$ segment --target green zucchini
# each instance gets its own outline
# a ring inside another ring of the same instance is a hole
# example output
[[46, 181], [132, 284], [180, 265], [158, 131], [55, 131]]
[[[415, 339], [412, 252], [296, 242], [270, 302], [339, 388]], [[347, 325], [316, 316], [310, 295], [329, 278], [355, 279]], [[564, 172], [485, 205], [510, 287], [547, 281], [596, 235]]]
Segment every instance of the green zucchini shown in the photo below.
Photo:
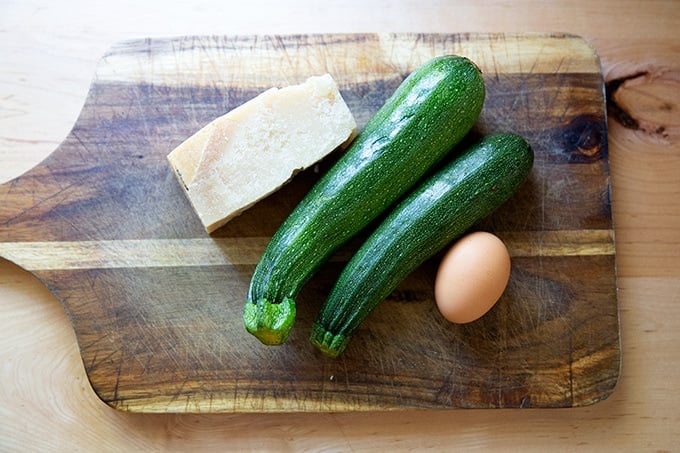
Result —
[[421, 264], [492, 212], [509, 198], [527, 177], [533, 165], [533, 151], [524, 139], [514, 134], [496, 134], [485, 138], [471, 147], [411, 192], [385, 219], [358, 249], [343, 270], [313, 325], [311, 342], [326, 355], [336, 357], [345, 349], [353, 332], [377, 305], [391, 293], [404, 278]]
[[469, 131], [477, 120], [485, 99], [484, 83], [479, 68], [468, 59], [458, 56], [441, 56], [428, 61], [409, 75], [368, 123], [341, 158], [315, 185], [273, 235], [252, 275], [243, 317], [246, 329], [265, 344], [280, 344], [286, 341], [294, 322], [296, 309], [294, 300], [303, 285], [334, 252], [390, 206], [419, 180], [432, 166], [443, 158]]

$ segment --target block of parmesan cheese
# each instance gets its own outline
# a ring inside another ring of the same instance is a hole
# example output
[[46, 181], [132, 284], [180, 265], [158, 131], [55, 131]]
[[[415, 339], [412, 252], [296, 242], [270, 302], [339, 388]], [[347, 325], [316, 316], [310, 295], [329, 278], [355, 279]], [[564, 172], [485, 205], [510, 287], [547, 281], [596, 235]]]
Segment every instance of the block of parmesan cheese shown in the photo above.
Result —
[[335, 149], [348, 143], [355, 136], [356, 122], [340, 94], [336, 83], [329, 74], [311, 77], [302, 84], [268, 90], [224, 115], [217, 118], [183, 142], [167, 156], [169, 162], [206, 230], [212, 232], [289, 181], [294, 174], [316, 163]]

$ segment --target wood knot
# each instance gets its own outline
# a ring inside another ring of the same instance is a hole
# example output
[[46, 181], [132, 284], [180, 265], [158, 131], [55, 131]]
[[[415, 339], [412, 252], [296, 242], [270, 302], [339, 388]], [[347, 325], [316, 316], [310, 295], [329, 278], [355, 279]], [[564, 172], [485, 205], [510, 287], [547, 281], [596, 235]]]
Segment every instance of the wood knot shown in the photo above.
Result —
[[561, 148], [567, 155], [568, 162], [573, 163], [588, 163], [596, 161], [602, 158], [606, 155], [607, 140], [605, 122], [603, 117], [596, 115], [586, 114], [577, 116], [572, 119], [566, 124], [554, 132], [554, 138], [556, 142], [561, 144]]
[[657, 140], [670, 144], [680, 133], [680, 73], [665, 69], [651, 69], [638, 72], [611, 80], [606, 83], [606, 95], [608, 111], [610, 117], [628, 129], [639, 131]]

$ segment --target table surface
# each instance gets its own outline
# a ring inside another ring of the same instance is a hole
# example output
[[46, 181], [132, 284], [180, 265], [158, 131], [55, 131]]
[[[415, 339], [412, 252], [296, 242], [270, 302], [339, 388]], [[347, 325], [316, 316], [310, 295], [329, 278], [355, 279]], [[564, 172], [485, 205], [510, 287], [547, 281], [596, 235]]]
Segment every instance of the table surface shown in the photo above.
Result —
[[448, 446], [505, 450], [512, 446], [532, 450], [585, 448], [602, 450], [669, 451], [680, 448], [680, 380], [675, 369], [680, 362], [680, 189], [680, 1], [554, 1], [546, 5], [532, 1], [459, 1], [454, 7], [443, 1], [347, 1], [339, 2], [251, 0], [233, 8], [225, 1], [169, 2], [118, 2], [6, 0], [0, 2], [0, 183], [6, 182], [34, 166], [58, 146], [74, 123], [83, 104], [98, 59], [114, 42], [130, 38], [192, 34], [235, 34], [349, 32], [508, 32], [555, 31], [579, 34], [590, 41], [600, 56], [604, 78], [615, 93], [608, 123], [617, 258], [623, 367], [617, 388], [607, 400], [585, 408], [550, 410], [472, 410], [318, 414], [162, 415], [132, 414], [116, 411], [103, 404], [90, 389], [70, 323], [56, 299], [31, 274], [0, 258], [0, 451], [147, 450], [277, 450], [371, 450], [383, 446], [395, 450], [443, 449]]

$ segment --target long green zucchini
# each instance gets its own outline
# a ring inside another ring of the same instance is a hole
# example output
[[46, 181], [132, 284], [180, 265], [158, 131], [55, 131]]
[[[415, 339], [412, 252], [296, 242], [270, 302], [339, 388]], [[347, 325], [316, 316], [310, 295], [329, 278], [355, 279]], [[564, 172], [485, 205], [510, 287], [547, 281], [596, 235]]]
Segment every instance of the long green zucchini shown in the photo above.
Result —
[[335, 251], [385, 210], [416, 183], [433, 165], [439, 161], [469, 132], [481, 111], [485, 96], [484, 82], [479, 69], [467, 58], [456, 56], [444, 56], [430, 60], [409, 75], [375, 115], [341, 158], [319, 181], [293, 211], [272, 237], [253, 273], [244, 310], [244, 323], [247, 330], [265, 344], [280, 344], [286, 341], [294, 322], [296, 309], [294, 300], [303, 285]]
[[533, 164], [533, 151], [524, 139], [514, 134], [499, 134], [487, 137], [470, 148], [418, 187], [399, 204], [366, 240], [346, 265], [314, 323], [311, 342], [326, 355], [336, 357], [345, 349], [353, 332], [377, 305], [390, 294], [409, 273], [506, 201], [527, 177]]

